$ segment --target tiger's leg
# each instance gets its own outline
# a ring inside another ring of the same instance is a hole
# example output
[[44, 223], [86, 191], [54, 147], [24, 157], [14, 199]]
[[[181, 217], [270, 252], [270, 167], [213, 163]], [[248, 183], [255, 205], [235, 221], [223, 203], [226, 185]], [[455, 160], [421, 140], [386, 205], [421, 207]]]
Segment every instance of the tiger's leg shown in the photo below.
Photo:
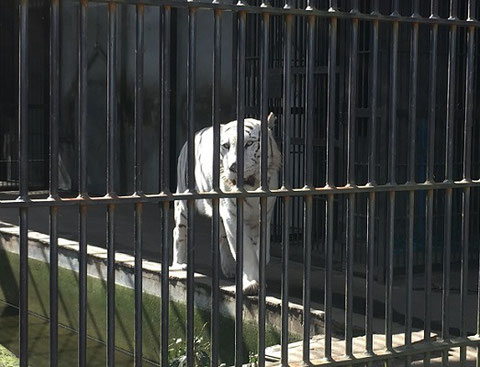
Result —
[[219, 245], [220, 249], [221, 269], [225, 277], [230, 279], [235, 277], [236, 263], [229, 246], [229, 244], [223, 223], [221, 220], [220, 229], [220, 241]]
[[[243, 269], [243, 290], [246, 295], [257, 293], [259, 283], [258, 262], [257, 246], [258, 240], [254, 240], [257, 236], [251, 234], [256, 232], [251, 228], [249, 223], [244, 223], [243, 260], [244, 260]], [[234, 200], [230, 199], [223, 199], [223, 205], [221, 205], [220, 212], [224, 225], [227, 238], [231, 253], [236, 261], [236, 244], [237, 224]]]
[[251, 295], [257, 294], [259, 286], [259, 246], [260, 242], [259, 235], [259, 227], [258, 223], [244, 223], [244, 249], [243, 285], [244, 293]]
[[267, 233], [266, 254], [266, 263], [268, 264], [270, 260], [270, 252], [271, 232], [271, 224], [276, 198], [271, 196], [268, 200], [267, 209]]
[[187, 210], [186, 201], [182, 200], [176, 200], [175, 203], [174, 218], [175, 216], [175, 227], [173, 233], [173, 240], [174, 244], [173, 249], [173, 257], [172, 268], [177, 269], [186, 269], [187, 255], [186, 247], [187, 235]]

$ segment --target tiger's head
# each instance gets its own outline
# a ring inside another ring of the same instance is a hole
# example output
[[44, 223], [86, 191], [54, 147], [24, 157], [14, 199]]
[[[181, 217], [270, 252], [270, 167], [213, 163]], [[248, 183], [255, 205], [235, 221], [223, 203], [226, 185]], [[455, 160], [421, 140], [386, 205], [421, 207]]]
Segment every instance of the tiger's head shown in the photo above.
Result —
[[[260, 179], [261, 147], [261, 121], [247, 117], [244, 121], [244, 184], [255, 188], [259, 187]], [[220, 156], [221, 162], [220, 169], [222, 178], [226, 183], [236, 185], [237, 173], [237, 121], [235, 120], [221, 126], [220, 141]], [[277, 172], [281, 164], [281, 154], [273, 136], [272, 131], [276, 118], [273, 113], [270, 113], [267, 119], [268, 123], [268, 176], [270, 177]]]

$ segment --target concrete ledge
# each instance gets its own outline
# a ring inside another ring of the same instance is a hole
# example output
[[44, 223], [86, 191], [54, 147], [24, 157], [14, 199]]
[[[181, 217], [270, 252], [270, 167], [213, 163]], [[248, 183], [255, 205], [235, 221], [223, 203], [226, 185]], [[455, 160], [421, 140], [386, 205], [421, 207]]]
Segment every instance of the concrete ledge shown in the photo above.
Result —
[[[106, 341], [106, 303], [107, 251], [103, 248], [87, 245], [88, 331], [89, 337], [102, 343]], [[116, 347], [128, 353], [133, 352], [134, 316], [134, 256], [118, 252], [115, 257], [116, 295]], [[59, 323], [76, 332], [78, 325], [78, 242], [59, 237], [58, 244], [59, 282]], [[47, 234], [29, 231], [28, 235], [29, 279], [29, 305], [30, 311], [42, 317], [49, 317], [49, 238]], [[147, 360], [157, 364], [159, 352], [160, 331], [161, 264], [156, 262], [143, 260], [144, 355]], [[18, 297], [19, 227], [5, 222], [0, 222], [0, 266], [3, 272], [0, 282], [0, 300], [15, 305]], [[228, 363], [234, 354], [235, 287], [233, 282], [220, 280], [220, 342], [223, 355], [222, 360]], [[170, 309], [169, 314], [170, 329], [169, 338], [184, 338], [185, 326], [186, 280], [186, 271], [170, 270], [169, 277]], [[208, 339], [210, 318], [211, 308], [211, 278], [197, 272], [194, 277], [195, 285], [195, 329]], [[256, 352], [258, 327], [258, 296], [245, 296], [243, 312], [244, 336], [244, 350], [246, 354]], [[280, 342], [281, 320], [281, 299], [269, 296], [266, 300], [266, 345], [274, 345]], [[293, 342], [300, 339], [303, 331], [303, 309], [301, 305], [292, 301], [289, 305], [289, 340]], [[319, 310], [311, 309], [311, 336], [323, 332], [324, 313]]]
[[[107, 276], [107, 250], [96, 246], [87, 245], [87, 275], [105, 281]], [[124, 253], [117, 252], [115, 256], [116, 267], [115, 272], [116, 284], [133, 290], [134, 287], [134, 257]], [[161, 263], [143, 260], [143, 292], [156, 297], [161, 297]], [[78, 258], [79, 244], [75, 241], [59, 238], [58, 242], [59, 250], [59, 267], [78, 272]], [[29, 258], [49, 263], [49, 235], [29, 230]], [[199, 273], [195, 273], [195, 306], [205, 310], [211, 310], [211, 278]], [[220, 293], [221, 297], [220, 312], [224, 317], [235, 318], [235, 283], [220, 279]], [[0, 222], [0, 247], [9, 252], [19, 254], [19, 227], [8, 223]], [[186, 271], [178, 270], [169, 270], [170, 287], [169, 292], [171, 301], [184, 303], [186, 299]], [[281, 300], [267, 295], [266, 302], [266, 323], [281, 331]], [[303, 327], [303, 308], [300, 304], [289, 302], [289, 330], [291, 334], [302, 335]], [[244, 296], [244, 320], [257, 322], [258, 308], [258, 296]], [[315, 335], [323, 331], [324, 311], [311, 309], [311, 334]]]

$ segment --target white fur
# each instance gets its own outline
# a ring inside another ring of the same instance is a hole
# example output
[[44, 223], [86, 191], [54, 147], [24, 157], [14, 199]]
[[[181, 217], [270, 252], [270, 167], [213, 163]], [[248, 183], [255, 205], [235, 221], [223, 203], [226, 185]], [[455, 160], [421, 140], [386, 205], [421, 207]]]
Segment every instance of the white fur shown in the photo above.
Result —
[[[243, 279], [244, 293], [255, 293], [259, 285], [260, 203], [259, 198], [246, 198], [244, 205], [244, 233], [243, 254], [244, 258]], [[221, 198], [219, 211], [221, 219], [220, 238], [220, 251], [222, 272], [228, 277], [233, 277], [235, 273], [237, 219], [236, 218], [236, 200], [229, 198]], [[249, 118], [244, 120], [244, 167], [245, 189], [250, 191], [258, 188], [260, 184], [260, 173], [261, 151], [260, 147], [261, 131], [261, 121]], [[197, 132], [195, 136], [195, 173], [196, 189], [199, 193], [212, 191], [213, 133], [212, 126]], [[220, 127], [220, 186], [222, 191], [233, 191], [237, 189], [235, 185], [236, 173], [228, 169], [233, 166], [235, 170], [237, 143], [237, 121], [232, 121]], [[186, 201], [175, 201], [175, 217], [173, 267], [186, 268], [186, 244], [187, 208]], [[278, 173], [281, 162], [281, 154], [270, 130], [276, 118], [271, 113], [268, 118], [269, 124], [268, 135], [268, 180], [270, 189], [278, 188]], [[182, 148], [178, 159], [177, 172], [177, 193], [187, 192], [186, 178], [187, 165], [187, 143]], [[270, 235], [270, 223], [275, 202], [275, 197], [269, 197], [267, 207], [267, 263], [269, 259]], [[212, 217], [212, 208], [211, 201], [206, 199], [196, 200], [196, 207], [199, 212], [208, 216]]]

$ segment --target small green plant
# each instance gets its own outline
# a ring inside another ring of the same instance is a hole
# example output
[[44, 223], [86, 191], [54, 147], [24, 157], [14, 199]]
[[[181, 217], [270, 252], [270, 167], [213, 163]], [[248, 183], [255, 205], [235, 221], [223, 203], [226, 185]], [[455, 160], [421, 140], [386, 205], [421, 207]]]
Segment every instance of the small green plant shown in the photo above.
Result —
[[249, 363], [250, 367], [257, 367], [258, 365], [258, 355], [254, 354], [253, 352], [249, 352]]
[[[207, 324], [204, 324], [201, 330], [194, 339], [194, 365], [198, 367], [206, 367], [210, 365], [210, 355], [209, 357], [210, 342], [203, 337], [203, 332]], [[169, 367], [183, 367], [187, 365], [186, 347], [186, 343], [183, 339], [179, 338], [177, 339], [173, 339], [169, 346]]]

